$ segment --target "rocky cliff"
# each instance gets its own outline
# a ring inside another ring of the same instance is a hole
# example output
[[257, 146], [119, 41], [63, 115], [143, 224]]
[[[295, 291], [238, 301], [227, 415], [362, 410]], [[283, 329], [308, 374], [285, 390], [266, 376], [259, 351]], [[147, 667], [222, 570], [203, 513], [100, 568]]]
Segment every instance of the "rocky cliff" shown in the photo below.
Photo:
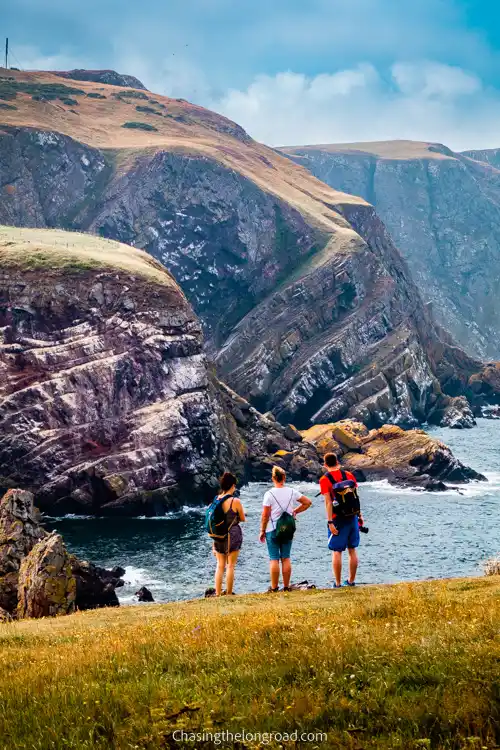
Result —
[[362, 196], [374, 206], [409, 265], [413, 277], [424, 299], [431, 302], [437, 319], [471, 355], [493, 359], [500, 357], [500, 301], [495, 288], [500, 269], [500, 162], [498, 150], [455, 153], [441, 144], [395, 141], [391, 142], [308, 146], [282, 149], [297, 162], [308, 168], [315, 176], [337, 189]]
[[170, 273], [145, 253], [111, 241], [61, 231], [0, 228], [0, 488], [20, 486], [36, 492], [37, 507], [50, 513], [155, 514], [179, 505], [194, 504], [211, 492], [222, 469], [234, 469], [244, 478], [268, 477], [273, 454], [279, 449], [288, 450], [296, 459], [292, 476], [315, 479], [320, 466], [317, 453], [302, 445], [299, 433], [262, 415], [214, 377], [205, 357], [200, 322]]
[[0, 203], [0, 221], [14, 225], [79, 229], [139, 246], [168, 267], [202, 320], [209, 354], [215, 358], [222, 379], [263, 411], [272, 409], [282, 422], [292, 420], [302, 427], [313, 421], [351, 416], [375, 427], [389, 420], [407, 426], [446, 412], [449, 397], [464, 394], [469, 376], [482, 365], [451, 354], [454, 345], [439, 332], [401, 258], [372, 207], [362, 199], [333, 191], [283, 156], [254, 142], [236, 123], [194, 105], [138, 90], [59, 78], [53, 75], [19, 73], [0, 81], [0, 94], [8, 105], [1, 110], [0, 167], [3, 188]]

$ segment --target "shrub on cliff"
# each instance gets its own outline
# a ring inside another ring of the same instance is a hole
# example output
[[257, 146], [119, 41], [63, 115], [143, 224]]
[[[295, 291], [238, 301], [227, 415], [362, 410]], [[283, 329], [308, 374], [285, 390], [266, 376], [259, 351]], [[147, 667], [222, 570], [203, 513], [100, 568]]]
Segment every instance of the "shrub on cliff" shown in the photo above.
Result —
[[137, 122], [131, 121], [123, 124], [122, 127], [125, 128], [135, 129], [139, 129], [147, 131], [157, 131], [157, 128], [147, 123]]

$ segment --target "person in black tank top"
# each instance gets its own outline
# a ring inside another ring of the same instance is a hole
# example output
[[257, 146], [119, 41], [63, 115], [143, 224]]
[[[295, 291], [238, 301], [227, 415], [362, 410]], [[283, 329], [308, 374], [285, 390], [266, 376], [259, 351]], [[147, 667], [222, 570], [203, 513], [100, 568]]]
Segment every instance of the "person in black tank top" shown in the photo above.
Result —
[[226, 589], [225, 594], [229, 595], [233, 594], [235, 568], [243, 539], [240, 523], [246, 521], [244, 510], [240, 499], [234, 495], [236, 488], [236, 478], [231, 472], [225, 472], [219, 481], [221, 490], [218, 497], [229, 496], [223, 503], [222, 508], [226, 516], [230, 530], [228, 535], [224, 540], [214, 540], [213, 550], [217, 560], [217, 566], [215, 576], [215, 586], [216, 596], [220, 596], [223, 592], [222, 590], [224, 575], [226, 575]]

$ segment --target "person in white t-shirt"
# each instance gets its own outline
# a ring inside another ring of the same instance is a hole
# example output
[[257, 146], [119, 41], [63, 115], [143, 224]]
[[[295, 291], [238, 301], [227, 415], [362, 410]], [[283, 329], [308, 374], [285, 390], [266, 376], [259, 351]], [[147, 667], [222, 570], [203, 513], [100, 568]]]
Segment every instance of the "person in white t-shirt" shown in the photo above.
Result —
[[280, 560], [284, 591], [290, 591], [291, 565], [291, 552], [292, 540], [280, 543], [276, 538], [276, 524], [281, 515], [285, 512], [295, 516], [311, 507], [312, 501], [293, 488], [285, 487], [286, 472], [278, 466], [274, 466], [272, 472], [273, 489], [266, 492], [264, 496], [263, 509], [261, 519], [260, 542], [266, 541], [270, 560], [270, 572], [271, 584], [268, 592], [273, 593], [279, 591]]

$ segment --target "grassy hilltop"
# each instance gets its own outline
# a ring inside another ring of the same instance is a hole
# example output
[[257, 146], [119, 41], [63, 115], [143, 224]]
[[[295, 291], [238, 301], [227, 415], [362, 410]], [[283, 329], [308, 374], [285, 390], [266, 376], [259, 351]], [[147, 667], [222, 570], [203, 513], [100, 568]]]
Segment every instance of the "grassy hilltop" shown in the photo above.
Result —
[[[356, 590], [300, 592], [274, 596], [260, 595], [95, 611], [58, 619], [0, 625], [0, 745], [18, 750], [188, 747], [177, 742], [175, 731], [328, 732], [328, 741], [304, 746], [343, 748], [492, 748], [500, 746], [500, 577], [361, 588]], [[197, 742], [190, 747], [215, 747], [214, 743]]]

